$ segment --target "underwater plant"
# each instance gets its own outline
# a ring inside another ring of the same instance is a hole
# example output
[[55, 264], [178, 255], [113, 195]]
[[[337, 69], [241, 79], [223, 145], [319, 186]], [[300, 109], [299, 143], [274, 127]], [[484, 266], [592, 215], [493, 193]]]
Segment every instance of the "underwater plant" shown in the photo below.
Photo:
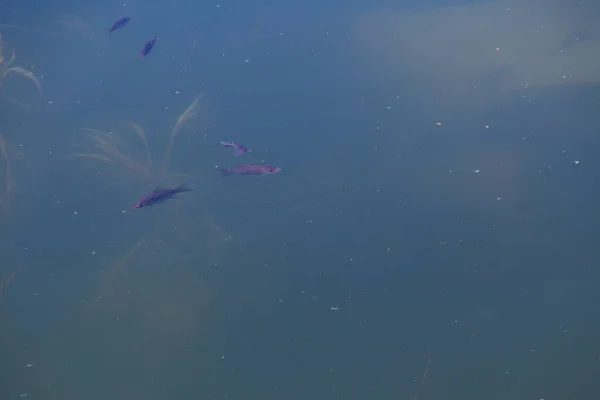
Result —
[[168, 174], [168, 167], [175, 140], [185, 124], [199, 114], [201, 96], [199, 95], [177, 119], [171, 133], [158, 170], [155, 170], [155, 165], [153, 161], [146, 133], [139, 125], [133, 122], [127, 122], [130, 133], [134, 133], [138, 141], [142, 146], [142, 154], [134, 150], [139, 150], [139, 146], [128, 146], [125, 136], [110, 132], [101, 131], [96, 129], [86, 128], [84, 130], [88, 137], [88, 143], [84, 146], [93, 148], [92, 151], [72, 154], [68, 157], [78, 157], [96, 160], [115, 167], [120, 175], [130, 174], [145, 182], [160, 181], [168, 177], [177, 176], [189, 176], [185, 174]]
[[[12, 97], [8, 94], [4, 85], [4, 81], [11, 75], [21, 76], [31, 81], [35, 84], [40, 96], [42, 95], [42, 87], [41, 82], [37, 76], [32, 72], [22, 67], [14, 65], [16, 57], [15, 51], [13, 48], [9, 48], [3, 40], [0, 33], [0, 83], [7, 98], [10, 103], [17, 104], [27, 109], [31, 109], [29, 105]], [[4, 55], [10, 51], [10, 58], [7, 59]]]

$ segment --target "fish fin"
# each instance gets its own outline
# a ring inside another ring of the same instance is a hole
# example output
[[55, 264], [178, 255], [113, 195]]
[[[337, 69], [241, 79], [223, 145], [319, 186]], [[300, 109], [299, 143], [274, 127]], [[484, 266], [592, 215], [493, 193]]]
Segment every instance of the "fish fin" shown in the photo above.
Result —
[[153, 190], [153, 194], [154, 193], [160, 192], [166, 190], [168, 189], [158, 186]]

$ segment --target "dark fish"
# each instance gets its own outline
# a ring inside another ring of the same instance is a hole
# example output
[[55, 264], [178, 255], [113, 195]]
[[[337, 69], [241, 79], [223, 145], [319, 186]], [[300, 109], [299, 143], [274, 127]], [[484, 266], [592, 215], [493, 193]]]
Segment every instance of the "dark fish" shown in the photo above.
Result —
[[131, 17], [123, 17], [114, 22], [110, 30], [109, 29], [109, 34], [113, 32], [115, 30], [120, 28], [124, 26], [129, 22], [130, 18]]
[[152, 205], [161, 203], [171, 198], [175, 195], [179, 193], [188, 192], [194, 190], [192, 189], [181, 186], [174, 188], [160, 188], [158, 187], [153, 191], [140, 199], [134, 204], [133, 208], [139, 208], [152, 206]]
[[141, 57], [148, 55], [152, 49], [155, 43], [158, 38], [156, 37], [153, 38], [153, 39], [145, 43], [145, 44], [139, 54]]
[[241, 165], [228, 169], [218, 169], [225, 175], [237, 174], [246, 175], [257, 175], [261, 176], [266, 175], [277, 173], [282, 171], [281, 167], [262, 165], [257, 165], [247, 164], [245, 165]]
[[220, 141], [220, 144], [226, 147], [231, 147], [235, 150], [235, 155], [237, 155], [249, 152], [250, 150], [244, 146], [243, 146], [232, 141]]

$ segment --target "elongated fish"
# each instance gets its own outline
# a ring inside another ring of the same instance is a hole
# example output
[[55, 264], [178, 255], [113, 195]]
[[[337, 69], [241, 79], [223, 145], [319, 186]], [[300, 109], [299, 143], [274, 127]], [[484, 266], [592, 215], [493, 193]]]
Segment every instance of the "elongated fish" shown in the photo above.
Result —
[[134, 204], [133, 208], [135, 209], [145, 207], [147, 207], [164, 202], [179, 193], [193, 191], [193, 189], [187, 188], [183, 186], [173, 188], [160, 188], [158, 187], [148, 194], [141, 198]]
[[235, 155], [237, 155], [249, 152], [250, 150], [244, 146], [235, 142], [231, 141], [220, 141], [220, 144], [225, 147], [231, 147], [235, 150]]
[[159, 38], [155, 37], [154, 38], [145, 43], [139, 54], [142, 57], [147, 56], [153, 48], [157, 39]]
[[114, 31], [124, 26], [129, 22], [130, 18], [130, 17], [125, 16], [127, 17], [123, 17], [114, 22], [110, 30], [109, 29], [109, 34], [110, 34]]
[[246, 164], [244, 165], [240, 165], [232, 168], [226, 169], [218, 169], [225, 175], [237, 174], [246, 175], [257, 175], [261, 176], [266, 175], [277, 173], [282, 171], [282, 168], [274, 166], [269, 166], [260, 164], [256, 165], [250, 164]]

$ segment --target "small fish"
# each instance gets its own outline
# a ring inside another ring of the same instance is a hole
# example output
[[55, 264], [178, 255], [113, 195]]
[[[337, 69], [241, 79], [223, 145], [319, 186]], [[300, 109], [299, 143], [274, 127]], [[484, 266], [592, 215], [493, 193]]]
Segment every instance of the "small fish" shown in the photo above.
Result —
[[237, 155], [249, 152], [250, 150], [244, 146], [239, 144], [232, 141], [220, 141], [220, 144], [226, 147], [231, 147], [235, 150], [235, 155]]
[[282, 171], [281, 167], [262, 165], [257, 165], [248, 164], [244, 165], [240, 165], [229, 169], [218, 169], [225, 175], [237, 174], [246, 175], [257, 175], [262, 176], [277, 173]]
[[148, 55], [152, 49], [155, 43], [158, 38], [156, 37], [154, 37], [154, 38], [147, 42], [145, 44], [139, 54], [142, 57]]
[[180, 186], [175, 188], [160, 188], [158, 187], [152, 191], [152, 192], [138, 200], [133, 207], [134, 209], [139, 208], [152, 206], [152, 205], [161, 203], [171, 198], [175, 195], [179, 193], [188, 192], [194, 190], [183, 186]]
[[110, 30], [109, 29], [109, 34], [110, 34], [115, 30], [125, 26], [129, 21], [130, 19], [130, 17], [123, 17], [114, 22]]

